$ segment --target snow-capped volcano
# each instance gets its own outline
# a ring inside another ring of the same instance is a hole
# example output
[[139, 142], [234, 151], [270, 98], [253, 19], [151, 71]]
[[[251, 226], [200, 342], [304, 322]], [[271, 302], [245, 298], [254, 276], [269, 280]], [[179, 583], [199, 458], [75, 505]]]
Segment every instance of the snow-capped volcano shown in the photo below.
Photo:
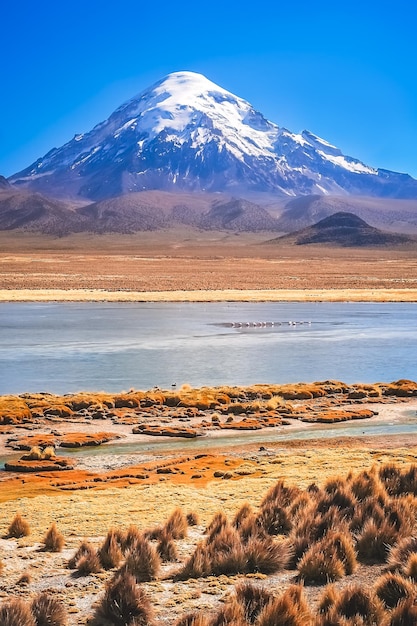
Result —
[[371, 168], [356, 159], [344, 156], [339, 149], [307, 131], [296, 134], [267, 120], [247, 102], [213, 83], [203, 76], [192, 72], [177, 72], [169, 75], [121, 106], [106, 120], [85, 134], [77, 135], [62, 147], [51, 151], [21, 172], [10, 178], [11, 182], [55, 195], [68, 195], [99, 199], [144, 189], [227, 191], [242, 195], [247, 191], [272, 192], [290, 196], [305, 194], [354, 194], [401, 197], [417, 197], [417, 181], [406, 175]]

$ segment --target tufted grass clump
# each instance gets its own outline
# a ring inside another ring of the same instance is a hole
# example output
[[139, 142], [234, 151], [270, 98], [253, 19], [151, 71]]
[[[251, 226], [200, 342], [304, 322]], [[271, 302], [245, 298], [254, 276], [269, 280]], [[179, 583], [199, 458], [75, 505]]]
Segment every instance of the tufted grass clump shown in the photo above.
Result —
[[127, 572], [133, 576], [137, 582], [145, 582], [155, 580], [159, 574], [161, 566], [161, 559], [154, 545], [144, 537], [140, 537], [131, 547], [126, 556], [125, 562], [119, 571], [123, 574]]
[[0, 626], [37, 626], [35, 619], [28, 604], [19, 598], [13, 598], [3, 603], [0, 607]]
[[119, 536], [115, 529], [110, 529], [102, 545], [98, 551], [98, 556], [101, 564], [105, 570], [108, 570], [119, 566], [123, 558], [123, 553], [119, 541]]
[[164, 530], [167, 535], [172, 537], [172, 539], [184, 539], [187, 535], [188, 526], [187, 519], [181, 508], [177, 507], [173, 512], [168, 519], [164, 527]]
[[64, 605], [57, 599], [47, 593], [43, 592], [38, 595], [32, 602], [31, 609], [36, 622], [36, 626], [67, 626], [68, 620], [66, 611]]
[[21, 538], [30, 534], [30, 527], [28, 522], [22, 517], [20, 513], [17, 513], [8, 528], [7, 536], [11, 538]]
[[96, 611], [96, 621], [100, 624], [104, 621], [115, 626], [150, 626], [153, 622], [153, 611], [149, 598], [143, 589], [136, 584], [135, 577], [126, 571], [116, 574], [109, 582], [106, 587], [105, 593]]
[[58, 529], [54, 521], [45, 536], [44, 541], [44, 550], [51, 552], [61, 552], [65, 544], [65, 540], [64, 536]]

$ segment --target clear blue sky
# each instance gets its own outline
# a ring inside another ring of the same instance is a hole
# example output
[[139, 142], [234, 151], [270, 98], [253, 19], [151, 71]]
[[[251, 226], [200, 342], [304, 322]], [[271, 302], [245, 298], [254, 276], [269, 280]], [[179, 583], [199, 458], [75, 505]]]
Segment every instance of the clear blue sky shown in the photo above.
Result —
[[417, 41], [412, 0], [391, 2], [368, 0], [346, 2], [310, 0], [244, 2], [235, 0], [181, 1], [107, 0], [36, 1], [22, 0], [16, 3], [8, 2], [2, 10], [0, 127], [0, 174], [9, 175], [23, 168], [55, 146], [60, 146], [76, 133], [87, 131], [104, 119], [121, 103], [172, 71], [189, 70], [202, 73], [223, 87], [248, 100], [269, 119], [294, 131], [308, 129], [341, 148], [344, 153], [359, 158], [369, 165], [407, 172], [417, 177]]

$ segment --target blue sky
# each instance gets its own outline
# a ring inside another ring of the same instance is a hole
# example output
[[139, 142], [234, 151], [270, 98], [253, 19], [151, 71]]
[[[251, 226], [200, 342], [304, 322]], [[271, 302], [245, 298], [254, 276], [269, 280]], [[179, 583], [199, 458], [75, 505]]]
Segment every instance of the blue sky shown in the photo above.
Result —
[[189, 70], [202, 73], [223, 87], [248, 100], [269, 119], [293, 131], [308, 129], [370, 165], [409, 173], [417, 177], [417, 48], [411, 0], [391, 2], [369, 0], [342, 2], [299, 1], [290, 3], [265, 0], [259, 3], [228, 0], [166, 2], [73, 0], [69, 3], [23, 0], [17, 3], [8, 2], [2, 13], [0, 127], [0, 174], [10, 175], [25, 167], [53, 147], [62, 145], [77, 133], [87, 131], [104, 119], [120, 104], [172, 71]]

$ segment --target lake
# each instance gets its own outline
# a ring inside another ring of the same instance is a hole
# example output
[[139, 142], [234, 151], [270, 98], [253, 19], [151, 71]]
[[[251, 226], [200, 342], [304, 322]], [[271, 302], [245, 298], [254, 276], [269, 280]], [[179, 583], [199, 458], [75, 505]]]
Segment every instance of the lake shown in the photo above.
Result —
[[351, 382], [391, 381], [401, 378], [417, 379], [417, 305], [412, 303], [62, 303], [0, 303], [0, 393], [39, 392], [66, 393], [83, 390], [121, 391], [131, 388], [146, 389], [157, 385], [164, 388], [187, 383], [193, 386], [230, 384], [237, 385], [323, 380], [331, 378]]

